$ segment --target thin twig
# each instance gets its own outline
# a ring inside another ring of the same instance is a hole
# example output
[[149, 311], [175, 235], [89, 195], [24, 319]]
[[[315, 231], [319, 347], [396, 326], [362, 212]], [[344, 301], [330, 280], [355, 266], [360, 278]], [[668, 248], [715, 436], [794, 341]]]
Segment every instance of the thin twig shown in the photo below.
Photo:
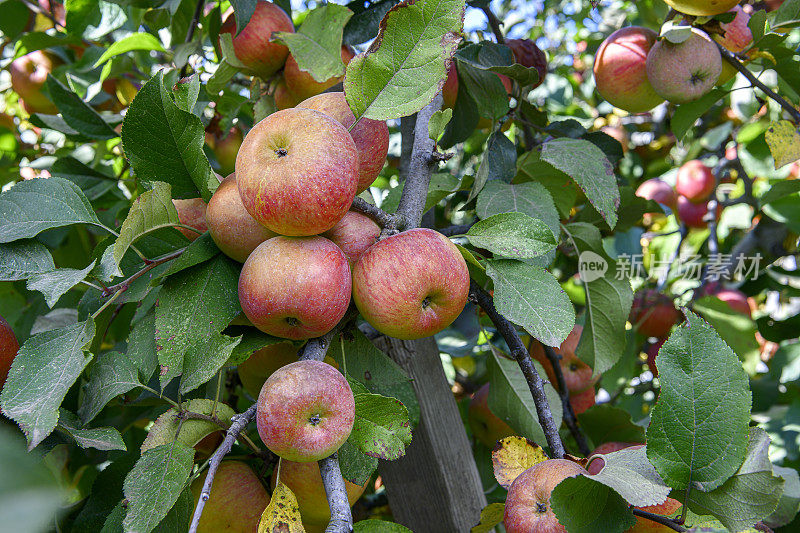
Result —
[[533, 365], [531, 358], [515, 327], [496, 310], [491, 296], [473, 281], [470, 288], [470, 296], [486, 313], [508, 345], [512, 355], [520, 367], [527, 382], [535, 404], [540, 425], [543, 430], [553, 458], [564, 458], [565, 450], [544, 391], [544, 383]]
[[437, 231], [448, 237], [466, 234], [469, 230], [477, 221], [477, 220], [466, 224], [454, 225], [447, 227], [439, 229]]
[[498, 43], [501, 44], [505, 44], [505, 39], [501, 27], [501, 23], [491, 9], [490, 5], [487, 2], [481, 9], [484, 13]]
[[231, 426], [229, 428], [223, 441], [217, 449], [211, 456], [209, 460], [209, 467], [198, 502], [193, 515], [191, 524], [189, 529], [189, 533], [196, 533], [204, 507], [209, 498], [214, 477], [221, 462], [225, 455], [229, 453], [235, 440], [248, 424], [255, 417], [256, 411], [256, 404], [254, 404], [243, 413], [233, 417]]
[[382, 229], [396, 230], [398, 226], [402, 225], [397, 215], [388, 213], [377, 207], [369, 203], [360, 197], [356, 197], [353, 201], [352, 205], [352, 209], [361, 213], [367, 216], [377, 223]]
[[329, 507], [331, 512], [330, 519], [324, 533], [349, 533], [353, 531], [352, 522], [353, 524], [352, 514], [343, 477], [338, 462], [337, 453], [333, 453], [332, 455], [319, 461], [320, 472], [323, 482]]
[[[200, 16], [202, 12], [203, 7], [205, 4], [205, 0], [198, 0], [191, 22], [189, 26], [186, 38], [184, 42], [187, 44], [190, 43], [193, 38], [196, 29], [198, 25]], [[187, 61], [182, 67], [180, 73], [180, 78], [186, 77], [188, 66], [188, 56]]]
[[787, 113], [791, 115], [795, 124], [800, 126], [800, 111], [762, 82], [732, 53], [716, 42], [723, 59], [730, 64], [756, 87], [760, 89], [765, 94], [781, 106]]
[[128, 289], [133, 282], [157, 266], [176, 258], [184, 252], [186, 248], [182, 248], [159, 258], [154, 260], [149, 260], [145, 266], [125, 280], [119, 283], [109, 287], [104, 292], [102, 296], [106, 297], [114, 293], [121, 293]]
[[545, 354], [551, 365], [556, 378], [559, 394], [561, 398], [563, 411], [563, 420], [576, 442], [580, 451], [584, 456], [588, 456], [590, 450], [586, 439], [578, 425], [576, 415], [570, 401], [570, 396], [561, 366], [562, 355], [556, 353], [552, 347], [542, 344]]
[[303, 347], [297, 356], [301, 360], [313, 360], [320, 361], [324, 360], [331, 342], [338, 334], [342, 332], [345, 328], [357, 315], [357, 310], [351, 306], [342, 319], [333, 329], [324, 335], [309, 340]]
[[638, 516], [665, 526], [677, 532], [687, 532], [686, 528], [678, 524], [672, 519], [668, 517], [648, 512], [638, 508], [632, 508], [631, 510], [635, 516]]

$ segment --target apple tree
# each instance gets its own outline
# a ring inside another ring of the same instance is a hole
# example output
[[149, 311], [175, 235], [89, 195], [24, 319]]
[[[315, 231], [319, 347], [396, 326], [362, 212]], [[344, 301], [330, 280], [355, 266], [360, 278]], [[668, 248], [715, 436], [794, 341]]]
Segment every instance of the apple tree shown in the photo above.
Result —
[[491, 532], [797, 531], [800, 506], [800, 362], [797, 249], [800, 224], [800, 1], [381, 0], [344, 3], [250, 0], [0, 0], [0, 523], [11, 532]]

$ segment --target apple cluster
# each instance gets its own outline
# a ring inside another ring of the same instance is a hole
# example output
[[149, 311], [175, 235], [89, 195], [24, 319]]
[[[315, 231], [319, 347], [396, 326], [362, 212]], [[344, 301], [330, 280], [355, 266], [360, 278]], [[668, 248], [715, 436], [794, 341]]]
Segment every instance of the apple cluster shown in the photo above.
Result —
[[[752, 44], [752, 33], [748, 26], [750, 15], [736, 0], [710, 0], [698, 1], [666, 0], [667, 4], [688, 17], [680, 32], [672, 30], [672, 35], [661, 37], [649, 28], [634, 26], [619, 29], [606, 38], [596, 53], [593, 69], [597, 91], [603, 98], [616, 107], [632, 113], [646, 112], [665, 101], [681, 104], [697, 100], [709, 92], [716, 85], [725, 84], [737, 71], [722, 58], [717, 44], [735, 53], [740, 53]], [[688, 26], [690, 20], [729, 12], [736, 16], [730, 23], [718, 23], [711, 35], [698, 27]]]

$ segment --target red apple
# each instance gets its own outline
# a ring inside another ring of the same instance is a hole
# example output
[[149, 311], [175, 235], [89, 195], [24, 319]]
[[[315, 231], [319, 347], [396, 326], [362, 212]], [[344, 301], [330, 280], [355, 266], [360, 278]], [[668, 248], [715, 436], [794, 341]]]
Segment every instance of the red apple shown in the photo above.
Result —
[[[330, 519], [330, 510], [318, 463], [314, 462], [296, 462], [283, 459], [280, 464], [280, 480], [293, 492], [297, 499], [304, 527], [308, 530], [310, 526], [327, 526]], [[360, 486], [345, 480], [345, 486], [349, 502], [351, 506], [358, 500], [365, 490], [367, 484]], [[271, 487], [275, 487], [277, 480], [277, 468], [271, 478]]]
[[16, 337], [8, 322], [0, 315], [0, 391], [3, 388], [13, 361], [19, 349], [19, 345]]
[[560, 524], [550, 506], [550, 495], [554, 488], [564, 479], [588, 473], [585, 469], [575, 462], [563, 459], [551, 459], [538, 463], [525, 471], [516, 478], [509, 489], [506, 500], [503, 523], [508, 533], [567, 533], [566, 528]]
[[642, 183], [636, 190], [636, 196], [649, 200], [652, 200], [669, 207], [674, 210], [676, 207], [677, 200], [675, 192], [671, 186], [665, 182], [657, 178], [652, 178]]
[[256, 419], [259, 435], [268, 449], [280, 457], [293, 461], [302, 462], [318, 461], [338, 450], [348, 437], [353, 425], [355, 408], [353, 394], [347, 381], [339, 371], [324, 362], [308, 360], [294, 362], [277, 370], [267, 379], [258, 398]]
[[180, 223], [198, 230], [197, 232], [184, 228], [177, 228], [188, 240], [193, 241], [208, 229], [205, 216], [206, 212], [206, 203], [200, 198], [193, 198], [191, 199], [176, 199], [172, 201], [177, 211]]
[[[627, 533], [671, 533], [675, 530], [667, 526], [642, 517], [637, 516], [635, 525], [624, 532]], [[677, 500], [668, 497], [664, 503], [657, 505], [641, 507], [640, 509], [644, 511], [663, 516], [673, 516], [683, 505]]]
[[[309, 72], [302, 71], [294, 57], [290, 54], [286, 61], [284, 72], [284, 76], [288, 90], [300, 100], [304, 100], [321, 93], [326, 89], [340, 82], [344, 77], [333, 77], [321, 82], [316, 81]], [[347, 46], [341, 46], [341, 59], [346, 66], [356, 54]]]
[[469, 276], [466, 264], [458, 249], [448, 238], [433, 230], [418, 228], [399, 233], [380, 241], [364, 252], [353, 271], [353, 298], [361, 314], [371, 325], [384, 334], [401, 339], [413, 339], [431, 336], [441, 331], [454, 321], [466, 304], [469, 288]]
[[647, 362], [648, 366], [654, 377], [658, 377], [658, 370], [656, 364], [656, 359], [659, 351], [666, 341], [666, 339], [661, 339], [655, 343], [650, 345], [647, 351]]
[[602, 43], [595, 57], [593, 69], [596, 87], [601, 96], [614, 106], [632, 113], [639, 113], [648, 111], [665, 100], [654, 91], [648, 78], [646, 70], [647, 55], [656, 41], [657, 34], [648, 28], [632, 26], [615, 31]]
[[[689, 228], [698, 228], [700, 229], [708, 227], [708, 222], [706, 218], [708, 213], [708, 206], [707, 202], [699, 203], [695, 203], [680, 194], [677, 200], [677, 218]], [[718, 220], [722, 209], [718, 205], [716, 215]]]
[[[600, 376], [592, 378], [592, 369], [575, 354], [583, 329], [582, 325], [576, 325], [559, 347], [554, 349], [555, 353], [561, 356], [560, 365], [567, 389], [570, 394], [583, 392], [595, 384], [599, 380]], [[546, 355], [543, 346], [533, 338], [529, 347], [529, 352], [535, 360], [542, 364], [551, 383], [556, 389], [558, 382], [552, 365]]]
[[721, 35], [713, 35], [714, 39], [731, 52], [738, 53], [743, 51], [752, 44], [753, 40], [752, 33], [748, 25], [751, 16], [740, 6], [736, 5], [730, 12], [735, 13], [735, 17], [733, 21], [729, 23], [721, 23], [720, 25], [725, 34]]
[[276, 112], [257, 123], [247, 134], [237, 156], [236, 165], [237, 184], [245, 209], [260, 223], [276, 233], [293, 236], [302, 236], [319, 234], [333, 227], [349, 209], [355, 196], [359, 177], [359, 153], [351, 135], [344, 126], [333, 118], [314, 110], [294, 108]]
[[270, 375], [280, 368], [298, 360], [298, 349], [290, 342], [282, 342], [275, 344], [269, 345], [252, 353], [249, 358], [237, 367], [239, 377], [245, 390], [253, 397], [257, 397], [264, 383]]
[[576, 415], [581, 414], [596, 404], [596, 397], [594, 388], [593, 386], [581, 392], [571, 393], [569, 397], [570, 404], [573, 410]]
[[265, 78], [270, 77], [283, 66], [289, 53], [288, 48], [279, 42], [271, 42], [272, 32], [294, 32], [293, 23], [287, 14], [275, 4], [262, 0], [258, 0], [251, 19], [242, 31], [236, 36], [236, 22], [233, 12], [228, 16], [220, 29], [220, 34], [230, 33], [233, 38], [233, 46], [235, 55], [240, 62], [247, 66], [249, 73]]
[[766, 2], [766, 6], [768, 11], [772, 11], [776, 10], [783, 4], [784, 0], [767, 0]]
[[327, 333], [342, 319], [347, 310], [350, 300], [351, 282], [350, 269], [345, 254], [329, 240], [318, 236], [296, 238], [280, 236], [269, 239], [258, 246], [247, 259], [240, 274], [238, 289], [240, 303], [247, 318], [259, 329], [271, 335], [295, 340], [313, 338]]
[[280, 110], [291, 108], [296, 106], [300, 100], [292, 93], [288, 89], [285, 81], [282, 76], [277, 82], [274, 89], [273, 96], [277, 109]]
[[305, 100], [297, 105], [298, 108], [304, 108], [316, 110], [333, 118], [349, 130], [359, 154], [359, 176], [357, 194], [367, 189], [374, 181], [386, 162], [389, 143], [389, 132], [386, 122], [362, 118], [351, 131], [350, 129], [355, 122], [355, 117], [347, 103], [343, 92], [330, 92], [317, 95]]
[[751, 309], [746, 295], [740, 291], [735, 289], [722, 289], [712, 294], [717, 298], [728, 304], [729, 307], [734, 311], [745, 315], [749, 317], [751, 316]]
[[235, 174], [231, 174], [221, 183], [210, 200], [205, 210], [205, 221], [212, 238], [221, 251], [233, 259], [243, 263], [256, 247], [263, 242], [277, 235], [254, 220], [243, 206], [236, 182]]
[[[604, 443], [598, 446], [590, 453], [588, 457], [591, 457], [595, 455], [603, 455], [634, 446], [640, 446], [642, 443], [612, 441]], [[604, 462], [602, 458], [598, 459], [596, 458], [589, 463], [587, 467], [589, 474], [594, 475], [600, 472], [604, 466]]]
[[636, 293], [630, 314], [629, 320], [637, 329], [639, 333], [648, 337], [664, 338], [668, 335], [673, 325], [679, 322], [682, 314], [675, 308], [674, 303], [669, 297], [651, 289], [646, 289]]
[[664, 0], [666, 4], [681, 13], [698, 16], [708, 16], [720, 14], [729, 10], [738, 4], [741, 0]]
[[498, 440], [515, 434], [514, 430], [505, 422], [495, 415], [489, 408], [488, 403], [489, 389], [490, 385], [487, 383], [474, 393], [468, 407], [468, 422], [473, 435], [476, 439], [487, 447], [492, 448], [496, 445]]
[[722, 59], [716, 44], [700, 29], [692, 28], [690, 37], [677, 45], [663, 38], [654, 44], [647, 57], [647, 76], [655, 92], [664, 99], [677, 104], [687, 103], [698, 99], [710, 91], [717, 82], [722, 71]]
[[544, 52], [530, 39], [507, 39], [504, 44], [512, 50], [516, 62], [526, 67], [533, 68], [537, 70], [539, 77], [538, 83], [533, 84], [531, 88], [535, 88], [542, 84], [547, 74], [547, 58]]
[[457, 98], [459, 84], [455, 61], [453, 61], [450, 66], [446, 80], [442, 88], [443, 104], [443, 108], [454, 108]]
[[55, 105], [42, 91], [46, 81], [47, 77], [60, 62], [57, 57], [46, 51], [38, 50], [22, 56], [12, 61], [8, 68], [11, 78], [11, 84], [12, 88], [24, 102], [25, 109], [28, 113], [57, 114], [58, 110]]
[[348, 211], [345, 215], [334, 227], [322, 235], [329, 239], [344, 252], [351, 266], [355, 265], [366, 250], [376, 243], [382, 229], [370, 218], [358, 212]]
[[[209, 499], [206, 503], [197, 529], [198, 533], [241, 532], [256, 532], [262, 514], [270, 501], [270, 497], [257, 476], [245, 463], [234, 461], [224, 461], [220, 465], [213, 480]], [[196, 507], [206, 478], [205, 473], [192, 483], [191, 488]]]
[[716, 186], [715, 179], [711, 169], [698, 160], [691, 160], [680, 167], [677, 174], [675, 191], [680, 195], [684, 196], [691, 201], [696, 203], [705, 202], [713, 192]]

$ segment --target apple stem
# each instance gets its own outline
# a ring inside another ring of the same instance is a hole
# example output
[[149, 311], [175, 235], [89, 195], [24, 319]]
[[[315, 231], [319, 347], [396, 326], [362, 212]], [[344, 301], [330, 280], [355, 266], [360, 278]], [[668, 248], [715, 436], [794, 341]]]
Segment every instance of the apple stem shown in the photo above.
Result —
[[198, 528], [199, 523], [205, 505], [210, 496], [211, 487], [218, 468], [222, 460], [231, 450], [234, 442], [250, 421], [252, 421], [256, 413], [256, 404], [254, 404], [244, 412], [232, 418], [232, 423], [223, 441], [209, 459], [209, 467], [197, 505], [195, 509], [189, 529], [189, 533], [196, 533]]
[[682, 532], [687, 532], [686, 528], [678, 524], [672, 519], [665, 516], [652, 513], [636, 508], [631, 509], [635, 516], [638, 516], [657, 523], [665, 526], [675, 531]]
[[579, 449], [580, 453], [587, 457], [591, 451], [584, 435], [578, 425], [575, 413], [569, 398], [569, 391], [567, 388], [560, 362], [562, 356], [554, 352], [552, 347], [542, 344], [546, 357], [550, 362], [556, 378], [559, 394], [561, 398], [563, 411], [563, 420], [576, 442]]
[[523, 342], [514, 326], [496, 310], [491, 296], [475, 282], [471, 280], [470, 293], [470, 298], [482, 308], [493, 323], [508, 345], [512, 355], [520, 367], [525, 377], [532, 395], [537, 412], [539, 422], [543, 430], [553, 458], [564, 458], [565, 450], [544, 391], [544, 382], [539, 375]]

